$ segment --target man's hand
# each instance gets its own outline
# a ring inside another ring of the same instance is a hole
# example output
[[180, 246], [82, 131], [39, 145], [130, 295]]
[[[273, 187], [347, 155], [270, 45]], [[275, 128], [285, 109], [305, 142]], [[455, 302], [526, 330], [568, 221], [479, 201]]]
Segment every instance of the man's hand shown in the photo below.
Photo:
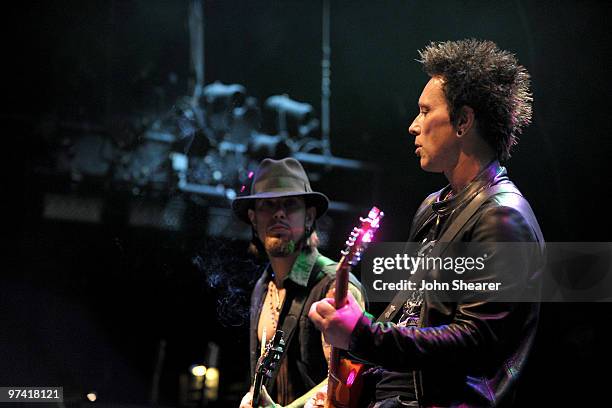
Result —
[[283, 408], [279, 405], [274, 403], [272, 399], [269, 395], [265, 387], [266, 386], [262, 386], [262, 390], [260, 396], [260, 403], [257, 407], [253, 407], [252, 404], [253, 394], [250, 390], [242, 399], [239, 408], [257, 408], [261, 407], [268, 408]]
[[252, 398], [253, 396], [251, 391], [247, 392], [240, 402], [240, 404], [239, 408], [252, 408]]
[[350, 292], [347, 295], [347, 304], [336, 311], [334, 299], [326, 298], [313, 304], [310, 309], [309, 313], [309, 317], [318, 329], [323, 333], [325, 340], [333, 346], [343, 349], [348, 349], [351, 334], [359, 319], [361, 318], [363, 311]]
[[326, 384], [318, 390], [315, 395], [308, 400], [304, 406], [304, 408], [324, 408], [327, 398], [327, 384]]

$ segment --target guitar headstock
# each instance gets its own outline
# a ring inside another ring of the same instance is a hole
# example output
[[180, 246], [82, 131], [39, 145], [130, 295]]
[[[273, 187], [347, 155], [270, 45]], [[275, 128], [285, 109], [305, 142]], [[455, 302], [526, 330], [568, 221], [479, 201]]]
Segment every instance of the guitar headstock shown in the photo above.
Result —
[[346, 247], [341, 253], [343, 256], [342, 262], [354, 266], [361, 260], [361, 256], [369, 244], [373, 239], [379, 227], [380, 222], [384, 215], [385, 214], [376, 207], [372, 207], [368, 214], [368, 216], [364, 218], [360, 218], [360, 225], [353, 228], [352, 232], [346, 242]]

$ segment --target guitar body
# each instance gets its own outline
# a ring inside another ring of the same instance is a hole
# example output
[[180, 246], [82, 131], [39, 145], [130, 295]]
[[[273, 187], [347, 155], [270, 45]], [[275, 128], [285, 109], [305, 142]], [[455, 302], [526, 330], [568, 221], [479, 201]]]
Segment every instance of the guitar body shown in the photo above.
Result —
[[359, 363], [355, 363], [347, 359], [341, 358], [338, 365], [337, 377], [328, 376], [328, 394], [325, 408], [358, 408], [363, 387], [363, 381], [362, 374], [365, 369], [364, 365]]

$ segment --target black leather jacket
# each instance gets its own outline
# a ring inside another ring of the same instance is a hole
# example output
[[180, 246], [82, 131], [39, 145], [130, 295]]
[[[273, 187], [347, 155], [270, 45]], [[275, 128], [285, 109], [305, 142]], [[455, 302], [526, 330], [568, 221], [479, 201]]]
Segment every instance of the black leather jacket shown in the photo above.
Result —
[[[391, 371], [413, 372], [417, 398], [420, 406], [428, 407], [478, 407], [511, 406], [515, 382], [522, 370], [535, 335], [539, 311], [538, 303], [503, 303], [494, 301], [494, 293], [484, 300], [453, 303], [439, 301], [434, 293], [426, 292], [421, 310], [420, 327], [399, 327], [391, 323], [373, 323], [371, 317], [364, 315], [353, 331], [349, 348], [350, 354]], [[502, 246], [494, 246], [494, 242], [539, 242], [529, 247], [535, 251], [495, 271], [501, 274], [508, 273], [518, 277], [528, 285], [539, 285], [538, 277], [544, 265], [544, 243], [540, 229], [528, 203], [520, 194], [500, 193], [486, 201], [460, 231], [455, 241], [491, 243], [491, 253], [504, 250]], [[421, 205], [413, 221], [411, 239], [418, 242], [431, 230], [439, 214], [442, 220], [436, 236], [440, 236], [467, 203], [484, 187], [501, 183], [511, 183], [504, 168], [494, 161], [461, 192], [451, 199], [442, 200], [450, 186], [430, 195]], [[469, 281], [467, 273], [463, 279]]]

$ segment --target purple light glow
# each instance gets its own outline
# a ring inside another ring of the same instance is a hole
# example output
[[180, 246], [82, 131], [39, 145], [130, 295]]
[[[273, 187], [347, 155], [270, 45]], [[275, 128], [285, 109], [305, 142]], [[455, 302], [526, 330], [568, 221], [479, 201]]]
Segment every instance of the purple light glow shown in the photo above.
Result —
[[377, 218], [380, 211], [377, 207], [372, 207], [368, 215], [368, 218], [372, 219]]
[[346, 385], [350, 387], [353, 384], [356, 377], [356, 373], [355, 369], [352, 369], [349, 373], [346, 383]]

